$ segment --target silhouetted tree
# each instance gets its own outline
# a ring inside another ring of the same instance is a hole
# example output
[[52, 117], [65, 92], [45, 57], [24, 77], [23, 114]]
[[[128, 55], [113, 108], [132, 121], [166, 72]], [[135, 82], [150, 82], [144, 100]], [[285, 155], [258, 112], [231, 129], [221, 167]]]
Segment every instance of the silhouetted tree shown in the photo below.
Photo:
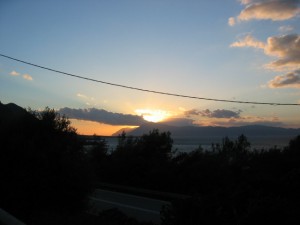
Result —
[[101, 138], [99, 139], [98, 137], [98, 140], [93, 142], [94, 143], [90, 143], [91, 147], [91, 148], [88, 152], [89, 160], [93, 169], [95, 173], [96, 179], [99, 181], [107, 179], [108, 175], [106, 171], [109, 165], [109, 160], [108, 149], [109, 147], [105, 139]]
[[287, 149], [288, 152], [293, 155], [296, 156], [300, 157], [300, 135], [294, 138], [295, 139], [290, 140], [289, 145]]
[[143, 154], [150, 160], [154, 158], [155, 158], [156, 161], [163, 160], [161, 161], [166, 161], [170, 159], [171, 157], [171, 153], [172, 149], [173, 141], [171, 137], [171, 133], [169, 132], [159, 132], [159, 130], [157, 129], [153, 129], [155, 130], [149, 132], [149, 134], [145, 134], [139, 139], [138, 143], [138, 147]]
[[115, 151], [113, 151], [109, 158], [110, 165], [107, 171], [110, 181], [117, 181], [121, 183], [146, 187], [155, 187], [160, 181], [163, 173], [168, 170], [163, 169], [168, 163], [171, 158], [172, 143], [173, 143], [169, 132], [159, 132], [158, 130], [154, 130], [148, 133], [150, 134], [145, 134], [139, 138], [129, 137], [124, 133], [119, 136], [119, 141]]
[[242, 225], [259, 224], [292, 224], [296, 221], [300, 221], [299, 215], [300, 189], [300, 137], [291, 140], [286, 149], [272, 148], [262, 151], [250, 151], [250, 143], [245, 136], [241, 135], [234, 140], [225, 137], [220, 145], [213, 145], [214, 151], [205, 151], [199, 148], [189, 153], [179, 153], [175, 155], [171, 155], [172, 141], [170, 133], [163, 133], [155, 130], [138, 138], [127, 137], [125, 133], [119, 137], [119, 145], [113, 153], [107, 156], [106, 171], [104, 167], [102, 172], [108, 174], [107, 180], [114, 183], [118, 183], [170, 192], [182, 193], [193, 197], [183, 200], [175, 200], [171, 207], [166, 207], [162, 212], [163, 225], [188, 224], [238, 224]]
[[26, 116], [9, 124], [5, 129], [1, 129], [2, 143], [0, 154], [0, 169], [7, 172], [1, 174], [1, 180], [5, 181], [0, 184], [1, 207], [23, 217], [27, 217], [36, 210], [45, 210], [47, 209], [65, 211], [79, 210], [85, 207], [87, 193], [91, 190], [88, 161], [76, 133], [76, 130], [70, 126], [70, 121], [65, 117], [58, 114], [52, 109], [46, 108], [43, 112], [32, 111]]

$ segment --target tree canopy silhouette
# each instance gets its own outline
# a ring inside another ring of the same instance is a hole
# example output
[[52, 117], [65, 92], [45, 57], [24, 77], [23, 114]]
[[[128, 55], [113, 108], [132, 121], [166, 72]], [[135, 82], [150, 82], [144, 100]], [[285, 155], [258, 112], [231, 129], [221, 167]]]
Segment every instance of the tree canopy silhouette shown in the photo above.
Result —
[[17, 118], [1, 127], [0, 131], [1, 139], [0, 161], [1, 181], [6, 181], [1, 183], [0, 188], [0, 207], [24, 218], [30, 216], [29, 214], [37, 210], [44, 210], [46, 209], [68, 211], [83, 209], [87, 194], [91, 189], [90, 173], [86, 156], [83, 150], [82, 145], [76, 134], [76, 130], [70, 125], [70, 121], [64, 116], [60, 115], [53, 110], [47, 107], [42, 111], [34, 111], [30, 110]]

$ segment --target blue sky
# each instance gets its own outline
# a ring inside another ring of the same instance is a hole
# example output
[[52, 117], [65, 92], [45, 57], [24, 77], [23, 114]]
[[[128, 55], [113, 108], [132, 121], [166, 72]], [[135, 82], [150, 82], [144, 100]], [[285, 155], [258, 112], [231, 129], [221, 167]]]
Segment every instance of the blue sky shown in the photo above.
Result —
[[[186, 1], [172, 0], [58, 1], [13, 0], [0, 2], [0, 53], [6, 55], [51, 68], [104, 81], [147, 89], [202, 97], [249, 101], [293, 103], [300, 103], [300, 45], [299, 0], [266, 0]], [[226, 126], [236, 126], [250, 124], [264, 124], [287, 127], [300, 127], [299, 106], [266, 106], [213, 102], [178, 98], [134, 91], [68, 77], [0, 57], [0, 101], [6, 103], [13, 102], [24, 107], [39, 109], [48, 106], [62, 111], [66, 107], [74, 111], [68, 116], [90, 122], [84, 127], [99, 126], [93, 132], [100, 133], [107, 128], [103, 124], [117, 125], [100, 118], [104, 111], [113, 117], [119, 116], [119, 126], [131, 125], [121, 118], [131, 115], [154, 121], [164, 120], [174, 124], [184, 124]], [[77, 127], [83, 126], [83, 121], [73, 120]], [[90, 116], [98, 110], [98, 120]]]

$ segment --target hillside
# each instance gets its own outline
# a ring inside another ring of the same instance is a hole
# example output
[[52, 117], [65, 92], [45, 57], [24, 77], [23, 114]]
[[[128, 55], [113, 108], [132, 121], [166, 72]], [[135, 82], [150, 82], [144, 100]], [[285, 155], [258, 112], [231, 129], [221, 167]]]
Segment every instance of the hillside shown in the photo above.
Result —
[[6, 104], [2, 104], [0, 101], [0, 116], [1, 120], [11, 120], [20, 118], [25, 116], [28, 115], [27, 111], [21, 107], [13, 103]]
[[127, 135], [128, 134], [135, 130], [137, 128], [123, 128], [119, 130], [111, 135], [112, 136], [118, 136], [122, 134], [124, 131]]
[[22, 124], [23, 126], [27, 126], [26, 123], [35, 123], [33, 122], [38, 120], [35, 117], [29, 113], [23, 108], [13, 103], [6, 104], [2, 104], [0, 101], [0, 124], [2, 129], [6, 129], [6, 127], [10, 127], [14, 125], [19, 126]]

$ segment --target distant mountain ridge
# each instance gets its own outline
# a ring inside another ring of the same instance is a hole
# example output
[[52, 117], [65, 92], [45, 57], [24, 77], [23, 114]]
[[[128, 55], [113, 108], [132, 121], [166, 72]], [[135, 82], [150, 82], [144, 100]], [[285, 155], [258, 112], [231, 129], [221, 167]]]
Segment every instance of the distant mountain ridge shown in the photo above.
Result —
[[[261, 125], [251, 125], [236, 127], [216, 127], [208, 126], [204, 127], [194, 126], [182, 126], [184, 127], [167, 125], [163, 123], [154, 123], [148, 122], [136, 128], [124, 128], [114, 133], [112, 136], [117, 136], [124, 131], [127, 135], [136, 136], [140, 136], [149, 132], [154, 129], [158, 129], [162, 132], [170, 131], [173, 138], [180, 137], [198, 138], [199, 137], [236, 137], [242, 134], [246, 135], [248, 137], [256, 137], [279, 136], [288, 136], [292, 137], [300, 135], [300, 128], [297, 129], [289, 128], [274, 127]], [[0, 102], [0, 125], [4, 126], [12, 122], [16, 122], [23, 119], [25, 117], [29, 118], [31, 122], [32, 121], [37, 119], [29, 113], [23, 108], [13, 103], [4, 104]]]
[[116, 136], [121, 135], [124, 131], [127, 135], [128, 134], [136, 129], [137, 128], [123, 128], [119, 130], [111, 135], [112, 136]]
[[243, 134], [249, 137], [279, 136], [293, 136], [300, 135], [300, 129], [287, 128], [275, 127], [260, 125], [251, 125], [236, 127], [220, 127], [204, 126], [206, 127], [190, 126], [178, 127], [174, 126], [166, 125], [162, 123], [149, 123], [142, 125], [136, 129], [128, 130], [127, 135], [138, 136], [145, 134], [154, 129], [158, 129], [163, 132], [170, 131], [173, 138], [174, 137], [189, 137], [193, 138], [200, 137], [209, 137], [213, 136], [216, 137], [223, 137], [227, 136], [231, 137], [235, 137]]

